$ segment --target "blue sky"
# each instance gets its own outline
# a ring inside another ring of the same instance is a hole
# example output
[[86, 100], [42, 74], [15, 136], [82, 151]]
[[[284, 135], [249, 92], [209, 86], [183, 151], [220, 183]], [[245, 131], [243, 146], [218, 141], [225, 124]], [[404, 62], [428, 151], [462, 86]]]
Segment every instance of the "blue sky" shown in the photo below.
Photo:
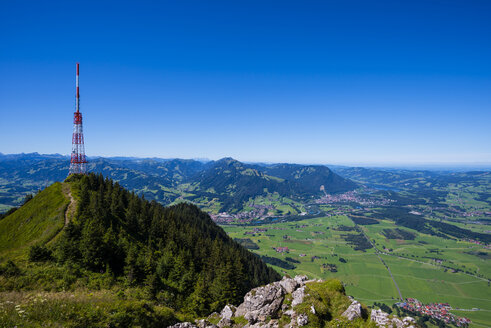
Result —
[[75, 63], [80, 62], [81, 109], [83, 116], [87, 155], [116, 156], [203, 158], [216, 159], [227, 156], [247, 161], [350, 164], [491, 163], [491, 2], [487, 1], [347, 1], [161, 1], [116, 2], [102, 1], [0, 1], [0, 153], [32, 152], [69, 154], [70, 150], [75, 88]]

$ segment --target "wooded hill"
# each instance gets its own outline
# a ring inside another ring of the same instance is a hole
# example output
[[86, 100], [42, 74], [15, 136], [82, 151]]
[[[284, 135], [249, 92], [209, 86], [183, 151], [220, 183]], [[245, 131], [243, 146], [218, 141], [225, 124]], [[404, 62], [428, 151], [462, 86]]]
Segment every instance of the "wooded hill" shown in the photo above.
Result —
[[[317, 165], [279, 164], [269, 165], [246, 164], [228, 157], [217, 161], [202, 162], [194, 160], [174, 159], [169, 160], [155, 159], [109, 158], [94, 158], [89, 161], [89, 171], [102, 174], [118, 182], [125, 188], [143, 195], [150, 200], [155, 200], [164, 205], [168, 205], [179, 199], [185, 199], [199, 204], [211, 199], [217, 199], [220, 203], [220, 211], [239, 212], [250, 198], [276, 193], [283, 197], [290, 197], [298, 199], [308, 199], [324, 195], [320, 189], [323, 185], [327, 193], [334, 193], [347, 191], [358, 187], [355, 183], [334, 173], [327, 166]], [[6, 206], [19, 205], [26, 194], [44, 188], [49, 183], [63, 180], [68, 174], [69, 159], [60, 155], [42, 155], [36, 154], [0, 155], [0, 214]]]
[[[74, 266], [97, 275], [110, 275], [122, 286], [142, 286], [146, 298], [180, 311], [191, 312], [198, 315], [207, 314], [220, 308], [229, 303], [238, 303], [251, 288], [277, 280], [281, 277], [257, 257], [234, 241], [203, 212], [194, 205], [182, 204], [165, 208], [154, 201], [148, 201], [124, 189], [118, 184], [100, 175], [90, 174], [86, 176], [72, 175], [63, 184], [57, 183], [45, 189], [17, 210], [0, 220], [0, 258], [5, 264], [8, 259], [22, 263], [28, 254], [30, 262], [38, 262], [46, 266]], [[0, 264], [0, 290], [25, 288], [25, 284], [17, 284], [15, 275], [2, 278]], [[69, 203], [70, 193], [77, 205], [72, 215]]]

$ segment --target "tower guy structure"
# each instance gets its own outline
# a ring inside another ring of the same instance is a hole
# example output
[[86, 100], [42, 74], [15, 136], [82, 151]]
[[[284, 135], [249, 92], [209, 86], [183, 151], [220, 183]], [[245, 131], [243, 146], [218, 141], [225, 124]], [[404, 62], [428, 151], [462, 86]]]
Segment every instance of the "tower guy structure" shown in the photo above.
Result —
[[71, 162], [70, 163], [69, 174], [87, 174], [87, 162], [85, 153], [84, 142], [82, 119], [82, 114], [80, 111], [79, 79], [79, 62], [76, 65], [76, 110], [74, 116], [72, 142]]

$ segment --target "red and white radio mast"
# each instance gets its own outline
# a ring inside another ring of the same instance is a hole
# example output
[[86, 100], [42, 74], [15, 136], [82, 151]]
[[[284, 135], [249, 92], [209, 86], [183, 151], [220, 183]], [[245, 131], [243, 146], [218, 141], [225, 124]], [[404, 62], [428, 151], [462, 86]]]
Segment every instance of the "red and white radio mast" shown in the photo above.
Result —
[[71, 162], [69, 170], [69, 174], [86, 174], [87, 166], [87, 162], [85, 154], [84, 141], [82, 122], [82, 115], [79, 109], [80, 102], [79, 89], [79, 62], [76, 65], [76, 110], [74, 114], [74, 123], [72, 139], [72, 145]]

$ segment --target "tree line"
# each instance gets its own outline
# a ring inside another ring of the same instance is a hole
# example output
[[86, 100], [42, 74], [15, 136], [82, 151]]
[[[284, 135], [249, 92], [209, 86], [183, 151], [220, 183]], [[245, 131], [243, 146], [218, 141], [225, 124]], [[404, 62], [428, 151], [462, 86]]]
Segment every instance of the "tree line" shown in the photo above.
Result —
[[[257, 257], [229, 238], [223, 230], [214, 223], [208, 215], [195, 206], [183, 203], [166, 208], [154, 201], [149, 202], [142, 197], [128, 191], [101, 175], [91, 174], [85, 176], [73, 175], [66, 180], [72, 184], [72, 193], [77, 196], [78, 204], [74, 219], [69, 222], [53, 253], [53, 257], [56, 261], [74, 263], [92, 271], [112, 274], [130, 286], [135, 285], [144, 286], [148, 297], [172, 307], [201, 315], [218, 310], [228, 303], [239, 303], [244, 294], [252, 288], [279, 279], [279, 274], [269, 267]], [[38, 249], [33, 252], [34, 258], [37, 253], [44, 261], [51, 256]]]

